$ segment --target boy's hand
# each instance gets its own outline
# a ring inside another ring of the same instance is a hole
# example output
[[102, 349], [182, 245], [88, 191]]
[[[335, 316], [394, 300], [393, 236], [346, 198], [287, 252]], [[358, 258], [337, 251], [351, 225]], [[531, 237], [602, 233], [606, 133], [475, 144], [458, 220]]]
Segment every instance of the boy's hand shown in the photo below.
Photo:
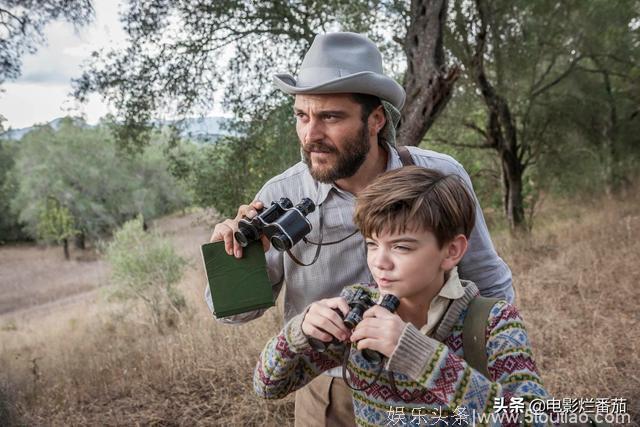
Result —
[[406, 324], [397, 314], [392, 313], [377, 304], [366, 311], [363, 316], [363, 320], [357, 325], [352, 334], [350, 340], [357, 343], [358, 350], [371, 349], [379, 352], [385, 356], [390, 357], [395, 349]]
[[[324, 342], [331, 342], [335, 336], [339, 341], [344, 341], [348, 339], [350, 332], [343, 322], [343, 316], [348, 313], [349, 307], [345, 299], [341, 297], [326, 299], [318, 301], [312, 304], [304, 317], [302, 324], [302, 331], [308, 337], [312, 337], [320, 340]], [[344, 314], [341, 316], [335, 311], [335, 308]]]

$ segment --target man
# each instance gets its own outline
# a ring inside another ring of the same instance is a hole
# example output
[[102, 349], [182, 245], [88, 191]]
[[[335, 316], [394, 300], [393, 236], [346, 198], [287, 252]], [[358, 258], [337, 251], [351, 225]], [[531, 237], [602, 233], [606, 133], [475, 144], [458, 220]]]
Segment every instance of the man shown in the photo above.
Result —
[[[253, 217], [258, 209], [286, 196], [296, 203], [307, 196], [316, 203], [317, 210], [309, 215], [314, 230], [307, 236], [311, 242], [324, 243], [315, 261], [318, 245], [301, 242], [290, 250], [300, 263], [312, 265], [302, 266], [288, 255], [271, 248], [266, 252], [268, 271], [275, 295], [286, 285], [284, 308], [285, 322], [304, 311], [314, 301], [337, 296], [346, 285], [374, 281], [366, 265], [366, 249], [364, 241], [353, 222], [355, 196], [380, 174], [403, 165], [395, 146], [395, 129], [405, 97], [404, 91], [398, 83], [383, 74], [381, 55], [376, 46], [364, 36], [352, 33], [331, 33], [317, 36], [304, 58], [297, 79], [287, 74], [275, 74], [274, 80], [277, 87], [289, 94], [295, 95], [294, 111], [303, 160], [267, 182], [250, 205], [241, 206], [236, 217], [216, 225], [210, 241], [224, 241], [228, 253], [237, 257], [242, 255], [241, 247], [232, 237], [241, 216]], [[349, 390], [341, 379], [341, 371], [334, 369], [327, 375], [322, 375], [296, 394], [296, 424], [301, 425], [354, 425], [354, 419]], [[477, 284], [482, 294], [514, 300], [510, 270], [495, 252], [480, 208], [474, 195], [476, 206], [476, 222], [469, 241], [469, 249], [459, 266], [460, 276]], [[415, 165], [436, 169], [445, 174], [458, 174], [472, 190], [468, 175], [459, 163], [447, 155], [412, 147], [408, 149]], [[260, 317], [264, 309], [219, 320], [230, 323], [241, 323]], [[207, 289], [207, 301], [212, 309], [210, 294]]]

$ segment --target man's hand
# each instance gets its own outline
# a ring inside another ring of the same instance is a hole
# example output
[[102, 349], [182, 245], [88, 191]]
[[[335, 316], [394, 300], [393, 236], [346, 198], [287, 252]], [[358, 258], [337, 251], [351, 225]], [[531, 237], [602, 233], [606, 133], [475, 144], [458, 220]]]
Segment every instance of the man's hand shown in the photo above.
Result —
[[[242, 247], [238, 241], [234, 238], [234, 234], [238, 229], [238, 221], [244, 217], [251, 218], [256, 217], [258, 210], [263, 209], [264, 205], [261, 201], [254, 201], [248, 205], [241, 205], [238, 209], [237, 216], [233, 219], [228, 219], [216, 225], [209, 242], [224, 241], [227, 254], [231, 255], [235, 255], [236, 258], [242, 258]], [[264, 236], [262, 236], [262, 241], [265, 252], [268, 250], [270, 245], [268, 239]]]
[[355, 328], [350, 338], [351, 342], [357, 342], [357, 347], [359, 350], [368, 349], [375, 350], [387, 357], [390, 357], [395, 349], [406, 324], [397, 314], [392, 313], [377, 304], [366, 311], [363, 316], [363, 319]]
[[[324, 342], [331, 342], [335, 336], [339, 341], [344, 341], [348, 339], [350, 331], [344, 324], [342, 318], [349, 312], [349, 307], [345, 299], [341, 297], [335, 297], [337, 298], [325, 299], [312, 303], [303, 320], [302, 325], [302, 331], [308, 337], [312, 337], [320, 340]], [[341, 316], [333, 310], [337, 309], [344, 314]]]

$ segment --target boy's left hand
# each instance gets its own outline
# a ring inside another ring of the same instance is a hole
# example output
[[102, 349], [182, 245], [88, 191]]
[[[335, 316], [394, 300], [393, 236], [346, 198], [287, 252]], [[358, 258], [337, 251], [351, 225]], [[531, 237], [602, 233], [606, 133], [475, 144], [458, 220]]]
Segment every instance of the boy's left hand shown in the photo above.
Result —
[[357, 346], [358, 350], [369, 349], [375, 350], [381, 353], [386, 357], [390, 357], [397, 345], [406, 324], [397, 314], [392, 313], [377, 304], [366, 311], [363, 316], [363, 319], [355, 328], [350, 338], [350, 342], [358, 342]]

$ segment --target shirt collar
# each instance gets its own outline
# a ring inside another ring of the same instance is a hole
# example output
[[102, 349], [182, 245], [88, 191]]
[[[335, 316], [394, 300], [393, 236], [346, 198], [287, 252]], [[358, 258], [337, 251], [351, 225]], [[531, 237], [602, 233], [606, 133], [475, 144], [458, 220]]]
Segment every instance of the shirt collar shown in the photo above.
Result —
[[449, 272], [449, 277], [441, 289], [438, 295], [445, 298], [454, 300], [462, 297], [465, 293], [464, 288], [461, 284], [456, 266]]
[[456, 267], [450, 271], [448, 278], [438, 294], [432, 300], [428, 308], [427, 317], [427, 323], [420, 328], [421, 332], [427, 335], [431, 335], [446, 313], [451, 301], [460, 299], [465, 295], [465, 291], [459, 278]]
[[388, 155], [386, 171], [388, 171], [399, 168], [403, 166], [399, 156], [399, 154], [396, 148], [387, 143], [386, 142], [386, 147]]

